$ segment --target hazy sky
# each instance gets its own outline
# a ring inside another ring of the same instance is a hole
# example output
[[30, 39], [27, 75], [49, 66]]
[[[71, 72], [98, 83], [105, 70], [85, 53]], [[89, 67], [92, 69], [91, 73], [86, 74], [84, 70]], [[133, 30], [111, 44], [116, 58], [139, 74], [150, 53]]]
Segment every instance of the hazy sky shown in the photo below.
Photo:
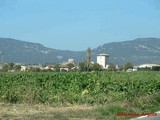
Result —
[[94, 48], [105, 43], [113, 42], [118, 41], [131, 40], [136, 38], [145, 37], [156, 37], [160, 38], [160, 0], [0, 0], [0, 37], [13, 38], [26, 41], [40, 43], [48, 47], [57, 49], [78, 50], [84, 50], [88, 47]]

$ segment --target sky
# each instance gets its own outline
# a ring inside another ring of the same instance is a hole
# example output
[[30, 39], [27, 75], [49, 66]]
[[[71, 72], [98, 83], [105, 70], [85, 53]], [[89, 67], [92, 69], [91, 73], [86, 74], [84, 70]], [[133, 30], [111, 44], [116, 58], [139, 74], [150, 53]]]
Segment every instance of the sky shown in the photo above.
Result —
[[77, 51], [86, 50], [88, 47], [95, 48], [106, 43], [122, 41], [131, 40], [138, 38], [155, 37], [160, 39], [160, 0], [0, 0], [0, 37], [8, 38], [12, 38], [29, 42], [40, 43], [47, 47], [56, 49], [65, 50], [72, 50]]

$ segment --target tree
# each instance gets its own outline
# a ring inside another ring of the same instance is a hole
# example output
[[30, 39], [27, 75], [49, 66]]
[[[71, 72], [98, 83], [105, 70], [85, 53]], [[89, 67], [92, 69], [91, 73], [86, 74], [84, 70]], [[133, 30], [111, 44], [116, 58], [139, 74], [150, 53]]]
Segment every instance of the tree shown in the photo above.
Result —
[[132, 68], [133, 70], [133, 66], [132, 62], [126, 62], [123, 67], [123, 68], [125, 71], [130, 68]]
[[9, 68], [8, 64], [4, 64], [2, 68], [3, 73], [4, 72], [6, 72], [10, 69]]
[[108, 70], [111, 71], [116, 71], [116, 65], [112, 63], [110, 63], [108, 67]]
[[119, 71], [123, 71], [123, 65], [122, 65], [118, 67], [118, 69]]
[[91, 47], [87, 48], [86, 59], [87, 71], [89, 71], [91, 62], [91, 48], [89, 48]]
[[102, 66], [97, 63], [96, 63], [91, 66], [91, 70], [96, 71], [100, 71], [102, 68]]
[[9, 63], [8, 66], [9, 66], [9, 70], [12, 70], [13, 69], [15, 64], [13, 63]]
[[57, 63], [54, 67], [54, 69], [56, 72], [60, 72], [60, 65], [58, 64]]
[[87, 65], [86, 67], [86, 62], [80, 62], [79, 65], [79, 70], [82, 71], [86, 71]]
[[40, 72], [41, 71], [40, 68], [36, 67], [30, 67], [28, 70], [28, 72]]
[[15, 65], [14, 68], [16, 71], [20, 71], [21, 69], [21, 65]]
[[69, 69], [73, 68], [74, 66], [74, 64], [72, 63], [68, 63], [67, 65]]

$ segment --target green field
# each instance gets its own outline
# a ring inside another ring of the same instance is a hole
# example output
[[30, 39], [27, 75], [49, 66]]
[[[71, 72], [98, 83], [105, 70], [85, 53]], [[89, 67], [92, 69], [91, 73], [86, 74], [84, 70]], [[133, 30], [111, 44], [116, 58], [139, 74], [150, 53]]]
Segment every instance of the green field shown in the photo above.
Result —
[[[141, 72], [133, 72], [129, 73], [123, 72], [60, 72], [62, 73], [49, 72], [15, 73], [0, 73], [0, 106], [2, 111], [5, 109], [12, 109], [13, 105], [17, 110], [23, 111], [17, 106], [33, 106], [33, 108], [31, 107], [34, 111], [34, 106], [39, 105], [43, 107], [47, 105], [51, 110], [48, 114], [46, 113], [45, 115], [41, 114], [37, 117], [34, 113], [33, 117], [30, 113], [26, 118], [35, 119], [55, 119], [56, 115], [57, 119], [69, 119], [76, 118], [83, 119], [85, 118], [89, 120], [94, 119], [121, 120], [119, 119], [126, 120], [132, 117], [125, 117], [117, 116], [117, 112], [132, 113], [136, 112], [140, 113], [143, 112], [147, 113], [150, 112], [154, 112], [160, 110], [160, 106], [158, 106], [160, 103], [160, 76], [159, 72]], [[4, 113], [0, 111], [0, 119], [21, 117], [22, 116], [15, 113], [11, 114], [10, 112], [4, 114]], [[68, 110], [64, 111], [60, 111], [54, 112], [61, 107]], [[73, 107], [78, 106], [75, 110], [69, 108]], [[43, 113], [42, 110], [38, 112]]]

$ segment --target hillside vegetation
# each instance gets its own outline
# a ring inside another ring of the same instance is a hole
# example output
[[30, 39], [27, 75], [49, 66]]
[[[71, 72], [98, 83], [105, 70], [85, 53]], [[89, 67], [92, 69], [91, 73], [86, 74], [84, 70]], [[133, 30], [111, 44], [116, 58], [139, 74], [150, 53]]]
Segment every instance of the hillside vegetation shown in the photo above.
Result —
[[[57, 63], [61, 63], [68, 60], [70, 58], [74, 59], [76, 63], [77, 62], [84, 61], [86, 52], [85, 50], [81, 51], [60, 50], [49, 48], [37, 43], [34, 43], [17, 40], [8, 38], [0, 38], [0, 55], [3, 58], [1, 62], [7, 63], [12, 62], [16, 63], [33, 64]], [[126, 61], [130, 61], [134, 63], [133, 64], [137, 65], [147, 63], [155, 63], [159, 64], [160, 62], [160, 38], [139, 38], [134, 40], [115, 42], [109, 43], [105, 43], [91, 50], [91, 53], [92, 61], [96, 61], [97, 54], [99, 54], [104, 53], [109, 54], [109, 62], [121, 65], [122, 63], [123, 65]]]

